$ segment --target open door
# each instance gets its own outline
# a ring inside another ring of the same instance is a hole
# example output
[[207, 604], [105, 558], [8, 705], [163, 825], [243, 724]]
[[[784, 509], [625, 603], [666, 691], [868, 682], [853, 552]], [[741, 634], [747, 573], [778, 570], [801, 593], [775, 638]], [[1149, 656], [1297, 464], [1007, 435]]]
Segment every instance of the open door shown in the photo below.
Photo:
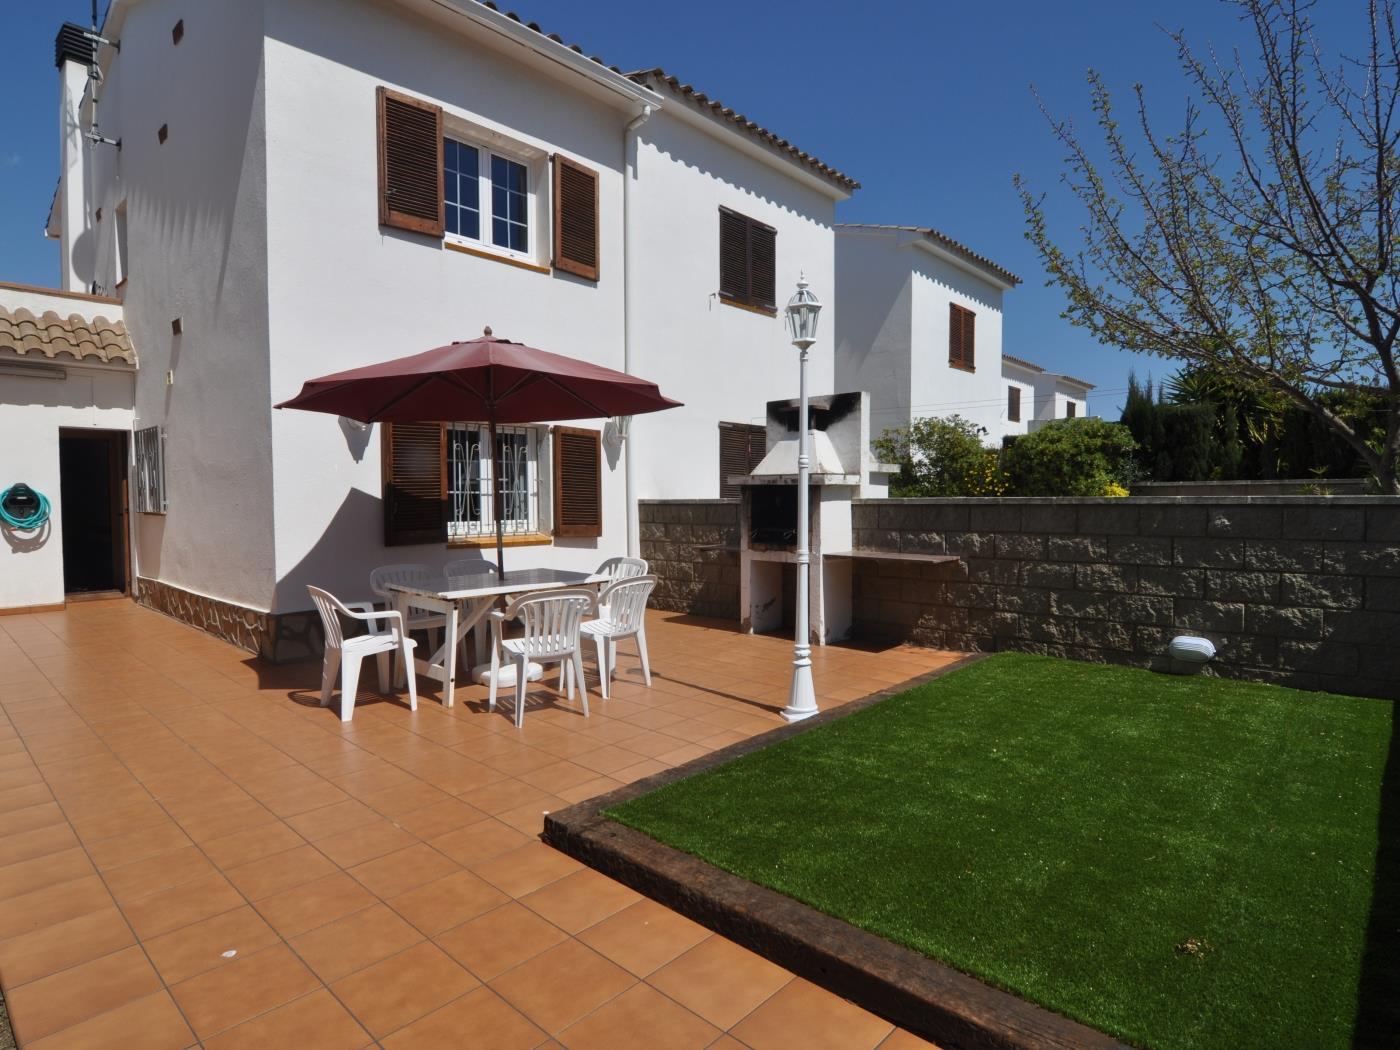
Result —
[[69, 598], [121, 595], [129, 592], [127, 488], [127, 434], [121, 431], [60, 430], [60, 508], [65, 592]]

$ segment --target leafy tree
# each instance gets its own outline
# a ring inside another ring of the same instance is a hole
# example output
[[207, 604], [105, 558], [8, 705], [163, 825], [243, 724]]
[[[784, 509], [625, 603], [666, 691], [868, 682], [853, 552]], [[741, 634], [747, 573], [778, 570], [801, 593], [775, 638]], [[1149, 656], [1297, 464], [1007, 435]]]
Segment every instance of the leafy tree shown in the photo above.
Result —
[[1125, 488], [1133, 477], [1135, 442], [1126, 426], [1094, 418], [1053, 420], [1035, 431], [1009, 441], [1004, 451], [1002, 464], [1010, 490], [1017, 496], [1097, 496], [1110, 494], [1117, 488]]
[[[1400, 493], [1400, 365], [1395, 357], [1400, 328], [1400, 269], [1396, 255], [1400, 213], [1400, 40], [1395, 21], [1395, 0], [1369, 0], [1359, 52], [1334, 65], [1318, 45], [1308, 0], [1229, 0], [1254, 36], [1255, 55], [1230, 61], [1192, 49], [1183, 30], [1170, 34], [1194, 97], [1187, 105], [1181, 129], [1166, 135], [1152, 124], [1141, 84], [1136, 87], [1135, 131], [1124, 131], [1102, 78], [1090, 71], [1090, 96], [1107, 155], [1098, 160], [1070, 122], [1047, 117], [1068, 158], [1064, 183], [1085, 209], [1082, 248], [1066, 250], [1051, 237], [1042, 198], [1018, 175], [1031, 239], [1052, 278], [1067, 293], [1066, 317], [1106, 343], [1210, 368], [1231, 381], [1294, 405], [1351, 449], [1387, 493]], [[1378, 406], [1376, 414], [1361, 409], [1368, 399]]]
[[900, 465], [900, 470], [891, 480], [891, 495], [898, 497], [1002, 495], [1004, 490], [996, 449], [985, 446], [986, 429], [958, 415], [943, 418], [937, 417], [916, 420], [912, 425], [889, 430], [872, 444], [882, 461]]

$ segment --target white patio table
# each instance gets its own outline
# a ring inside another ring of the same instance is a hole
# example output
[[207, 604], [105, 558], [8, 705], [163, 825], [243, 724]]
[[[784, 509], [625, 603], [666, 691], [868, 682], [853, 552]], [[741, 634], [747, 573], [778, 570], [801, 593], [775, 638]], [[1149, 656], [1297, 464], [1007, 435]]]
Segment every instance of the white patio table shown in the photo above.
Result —
[[[483, 622], [498, 598], [502, 596], [606, 582], [606, 578], [589, 573], [543, 568], [507, 571], [501, 579], [492, 567], [469, 575], [456, 575], [446, 578], [441, 588], [397, 583], [388, 584], [386, 588], [393, 597], [393, 605], [406, 619], [408, 606], [442, 612], [446, 618], [443, 645], [427, 657], [414, 656], [414, 664], [418, 674], [444, 683], [443, 702], [446, 707], [453, 706], [460, 643], [469, 631]], [[503, 666], [498, 685], [514, 685], [513, 668]], [[478, 632], [478, 659], [483, 661], [484, 645], [482, 634]], [[401, 667], [395, 680], [403, 683]]]

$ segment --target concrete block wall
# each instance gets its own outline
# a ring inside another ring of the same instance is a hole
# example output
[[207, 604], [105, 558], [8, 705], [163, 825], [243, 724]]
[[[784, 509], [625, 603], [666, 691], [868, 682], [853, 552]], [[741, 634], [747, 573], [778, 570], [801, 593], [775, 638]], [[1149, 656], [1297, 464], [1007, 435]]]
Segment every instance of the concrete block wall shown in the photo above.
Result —
[[640, 554], [649, 562], [651, 571], [659, 577], [651, 602], [653, 607], [697, 616], [739, 620], [739, 501], [731, 499], [641, 501], [639, 506]]
[[858, 500], [854, 509], [856, 548], [959, 555], [958, 563], [857, 560], [854, 579], [855, 625], [859, 635], [967, 651], [1023, 650], [1085, 660], [1165, 668], [1167, 643], [1178, 633], [1203, 634], [1219, 648], [1213, 671], [1234, 677], [1371, 696], [1400, 697], [1400, 497], [1334, 497]]

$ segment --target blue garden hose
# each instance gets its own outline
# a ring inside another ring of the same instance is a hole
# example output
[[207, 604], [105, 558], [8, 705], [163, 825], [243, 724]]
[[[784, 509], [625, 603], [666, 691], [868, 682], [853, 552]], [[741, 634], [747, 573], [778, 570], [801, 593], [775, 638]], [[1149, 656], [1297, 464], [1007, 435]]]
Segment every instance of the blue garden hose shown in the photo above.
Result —
[[16, 530], [31, 531], [40, 529], [49, 519], [51, 508], [47, 497], [36, 490], [30, 490], [37, 498], [38, 504], [33, 513], [25, 517], [18, 517], [12, 514], [5, 508], [13, 489], [8, 487], [0, 496], [0, 522]]

